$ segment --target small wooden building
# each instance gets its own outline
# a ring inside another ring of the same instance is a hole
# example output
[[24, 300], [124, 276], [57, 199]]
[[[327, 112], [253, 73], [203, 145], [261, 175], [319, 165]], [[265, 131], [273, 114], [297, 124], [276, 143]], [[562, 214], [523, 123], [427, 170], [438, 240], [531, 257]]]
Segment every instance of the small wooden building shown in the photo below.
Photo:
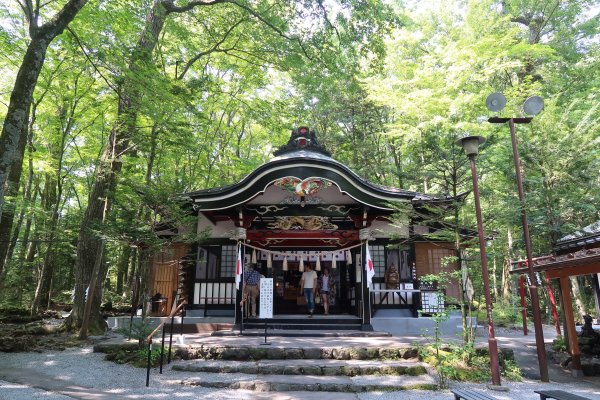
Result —
[[[274, 152], [274, 157], [241, 180], [228, 186], [197, 191], [186, 194], [197, 216], [197, 232], [208, 232], [208, 239], [189, 245], [179, 244], [157, 256], [152, 266], [152, 290], [166, 297], [170, 307], [178, 287], [188, 302], [188, 309], [199, 310], [204, 315], [229, 315], [238, 322], [242, 319], [237, 306], [241, 298], [235, 286], [236, 263], [239, 243], [246, 263], [256, 261], [262, 274], [274, 280], [273, 306], [275, 315], [306, 313], [298, 290], [302, 264], [310, 263], [313, 268], [329, 268], [337, 283], [332, 313], [353, 315], [361, 318], [364, 329], [368, 329], [374, 309], [391, 308], [432, 311], [445, 305], [438, 303], [434, 287], [421, 284], [420, 277], [441, 271], [445, 257], [457, 255], [452, 243], [432, 240], [429, 235], [436, 231], [436, 226], [422, 222], [431, 207], [450, 207], [457, 199], [450, 197], [439, 197], [370, 183], [333, 158], [308, 128], [301, 127], [292, 132], [289, 142]], [[384, 280], [385, 270], [392, 265], [398, 269], [400, 281], [396, 291], [387, 291]], [[364, 266], [365, 245], [367, 241], [375, 272], [372, 286], [367, 288]], [[459, 298], [461, 294], [458, 283], [443, 287], [448, 298]], [[457, 268], [452, 263], [448, 268]]]
[[[551, 280], [557, 280], [560, 290], [560, 302], [563, 318], [563, 331], [565, 335], [568, 350], [572, 357], [572, 371], [575, 376], [582, 375], [581, 355], [577, 339], [576, 323], [580, 321], [574, 317], [571, 293], [570, 277], [584, 275], [591, 275], [594, 283], [594, 292], [597, 316], [600, 315], [600, 287], [598, 277], [600, 273], [600, 221], [596, 222], [560, 239], [554, 248], [554, 254], [540, 257], [533, 259], [533, 270], [537, 273], [543, 273], [549, 284]], [[511, 270], [511, 274], [517, 274], [524, 276], [528, 270], [524, 262], [520, 262], [518, 267]], [[553, 289], [549, 287], [549, 293]]]

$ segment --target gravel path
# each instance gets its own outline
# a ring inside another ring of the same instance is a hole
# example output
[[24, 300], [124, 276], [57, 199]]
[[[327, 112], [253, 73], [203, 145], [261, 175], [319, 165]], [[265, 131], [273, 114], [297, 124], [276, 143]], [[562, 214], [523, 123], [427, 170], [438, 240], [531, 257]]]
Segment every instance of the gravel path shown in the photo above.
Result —
[[[2, 353], [0, 365], [0, 399], [100, 399], [256, 399], [292, 400], [297, 399], [322, 399], [323, 394], [306, 392], [294, 393], [260, 393], [237, 390], [221, 390], [182, 386], [180, 381], [194, 375], [186, 372], [176, 372], [167, 367], [163, 375], [159, 375], [157, 369], [151, 370], [150, 387], [145, 388], [145, 369], [134, 368], [128, 365], [119, 365], [103, 360], [104, 355], [93, 353], [91, 347], [83, 347], [54, 352], [32, 353]], [[600, 385], [596, 379], [584, 380], [570, 382], [542, 384], [540, 381], [528, 380], [519, 383], [507, 382], [502, 383], [511, 390], [507, 392], [491, 392], [482, 384], [467, 384], [455, 383], [451, 387], [466, 387], [490, 393], [500, 400], [515, 400], [540, 398], [532, 392], [538, 388], [567, 390], [590, 399], [600, 399]], [[359, 399], [364, 400], [411, 399], [420, 400], [453, 399], [450, 391], [411, 391], [383, 393], [376, 392], [365, 394], [327, 393], [327, 400]]]

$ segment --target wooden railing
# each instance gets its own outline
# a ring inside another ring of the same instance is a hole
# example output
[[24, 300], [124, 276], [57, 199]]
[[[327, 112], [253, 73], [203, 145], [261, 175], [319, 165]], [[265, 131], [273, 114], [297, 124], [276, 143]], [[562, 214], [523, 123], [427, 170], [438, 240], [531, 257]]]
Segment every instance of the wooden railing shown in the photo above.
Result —
[[[160, 355], [160, 374], [162, 374], [163, 367], [165, 335], [165, 321], [163, 321], [147, 336], [146, 340], [148, 353], [147, 363], [146, 386], [149, 387], [149, 381], [151, 364], [152, 348], [153, 337], [162, 328], [161, 352]], [[168, 356], [168, 363], [171, 363], [171, 352], [173, 332], [174, 322], [174, 318], [180, 310], [181, 312], [181, 327], [180, 334], [183, 335], [183, 323], [185, 314], [185, 310], [183, 308], [188, 302], [184, 300], [175, 308], [171, 312], [169, 316], [171, 320]]]

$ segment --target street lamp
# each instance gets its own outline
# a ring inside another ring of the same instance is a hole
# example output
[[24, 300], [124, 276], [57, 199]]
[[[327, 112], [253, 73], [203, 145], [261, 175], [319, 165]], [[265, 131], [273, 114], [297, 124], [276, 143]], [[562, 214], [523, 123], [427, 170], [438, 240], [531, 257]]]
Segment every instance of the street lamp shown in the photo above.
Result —
[[[515, 128], [515, 124], [523, 124], [530, 123], [534, 117], [512, 117], [508, 118], [500, 117], [490, 117], [487, 122], [494, 123], [504, 123], [508, 122], [510, 130], [517, 184], [518, 194], [520, 202], [520, 207], [524, 241], [526, 250], [531, 302], [533, 314], [537, 353], [540, 372], [540, 379], [544, 382], [549, 382], [548, 370], [542, 325], [539, 303], [539, 299], [535, 276], [533, 268], [533, 261], [530, 237], [526, 211], [525, 206], [525, 199], [522, 180], [521, 167], [518, 151]], [[537, 96], [531, 96], [525, 102], [523, 106], [523, 110], [526, 114], [534, 116], [541, 112], [544, 106], [542, 97]], [[495, 112], [502, 110], [506, 104], [506, 100], [502, 93], [491, 93], [486, 100], [486, 105], [489, 110]]]
[[482, 219], [475, 159], [479, 151], [479, 146], [485, 142], [485, 138], [480, 136], [468, 136], [457, 140], [456, 144], [462, 146], [470, 162], [476, 213], [478, 235], [480, 251], [487, 315], [488, 325], [488, 345], [490, 357], [490, 363], [492, 379], [492, 385], [499, 387], [501, 383], [498, 354], [498, 349], [494, 331], [492, 308], [487, 261], [487, 256], [485, 246], [485, 239], [483, 229], [483, 223]]

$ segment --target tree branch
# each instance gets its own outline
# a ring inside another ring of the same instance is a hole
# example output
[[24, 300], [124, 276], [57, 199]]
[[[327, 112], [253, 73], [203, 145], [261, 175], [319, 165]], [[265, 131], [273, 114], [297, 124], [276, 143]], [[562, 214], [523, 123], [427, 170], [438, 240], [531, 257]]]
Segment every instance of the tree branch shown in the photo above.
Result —
[[177, 78], [179, 80], [183, 79], [184, 76], [192, 65], [202, 57], [206, 55], [210, 54], [214, 52], [226, 52], [235, 48], [235, 43], [233, 48], [225, 49], [219, 49], [219, 46], [224, 43], [234, 29], [238, 26], [243, 22], [248, 20], [244, 18], [235, 23], [230, 27], [222, 38], [209, 49], [201, 52], [187, 62], [181, 73]]
[[174, 13], [181, 13], [192, 10], [196, 7], [203, 6], [210, 6], [218, 4], [230, 2], [227, 0], [211, 0], [213, 1], [195, 0], [189, 1], [187, 5], [181, 6], [176, 6], [172, 0], [163, 0], [162, 3], [166, 10], [167, 10], [167, 14]]
[[[74, 18], [87, 2], [89, 0], [69, 0], [67, 4], [48, 22], [43, 24], [39, 31], [40, 33], [44, 33], [53, 38], [62, 33], [67, 26]], [[34, 23], [37, 24], [37, 17]]]
[[69, 27], [67, 27], [68, 32], [73, 36], [84, 55], [89, 62], [97, 73], [98, 73], [108, 86], [108, 87], [112, 89], [117, 96], [122, 100], [119, 92], [109, 81], [102, 73], [87, 52], [83, 44], [75, 32]]
[[223, 0], [229, 3], [233, 4], [249, 13], [260, 21], [274, 31], [283, 38], [289, 41], [296, 41], [300, 47], [303, 53], [308, 59], [312, 61], [314, 59], [308, 54], [307, 50], [299, 37], [295, 37], [286, 35], [282, 30], [274, 25], [268, 21], [261, 15], [249, 7], [245, 5], [237, 3], [235, 0]]

